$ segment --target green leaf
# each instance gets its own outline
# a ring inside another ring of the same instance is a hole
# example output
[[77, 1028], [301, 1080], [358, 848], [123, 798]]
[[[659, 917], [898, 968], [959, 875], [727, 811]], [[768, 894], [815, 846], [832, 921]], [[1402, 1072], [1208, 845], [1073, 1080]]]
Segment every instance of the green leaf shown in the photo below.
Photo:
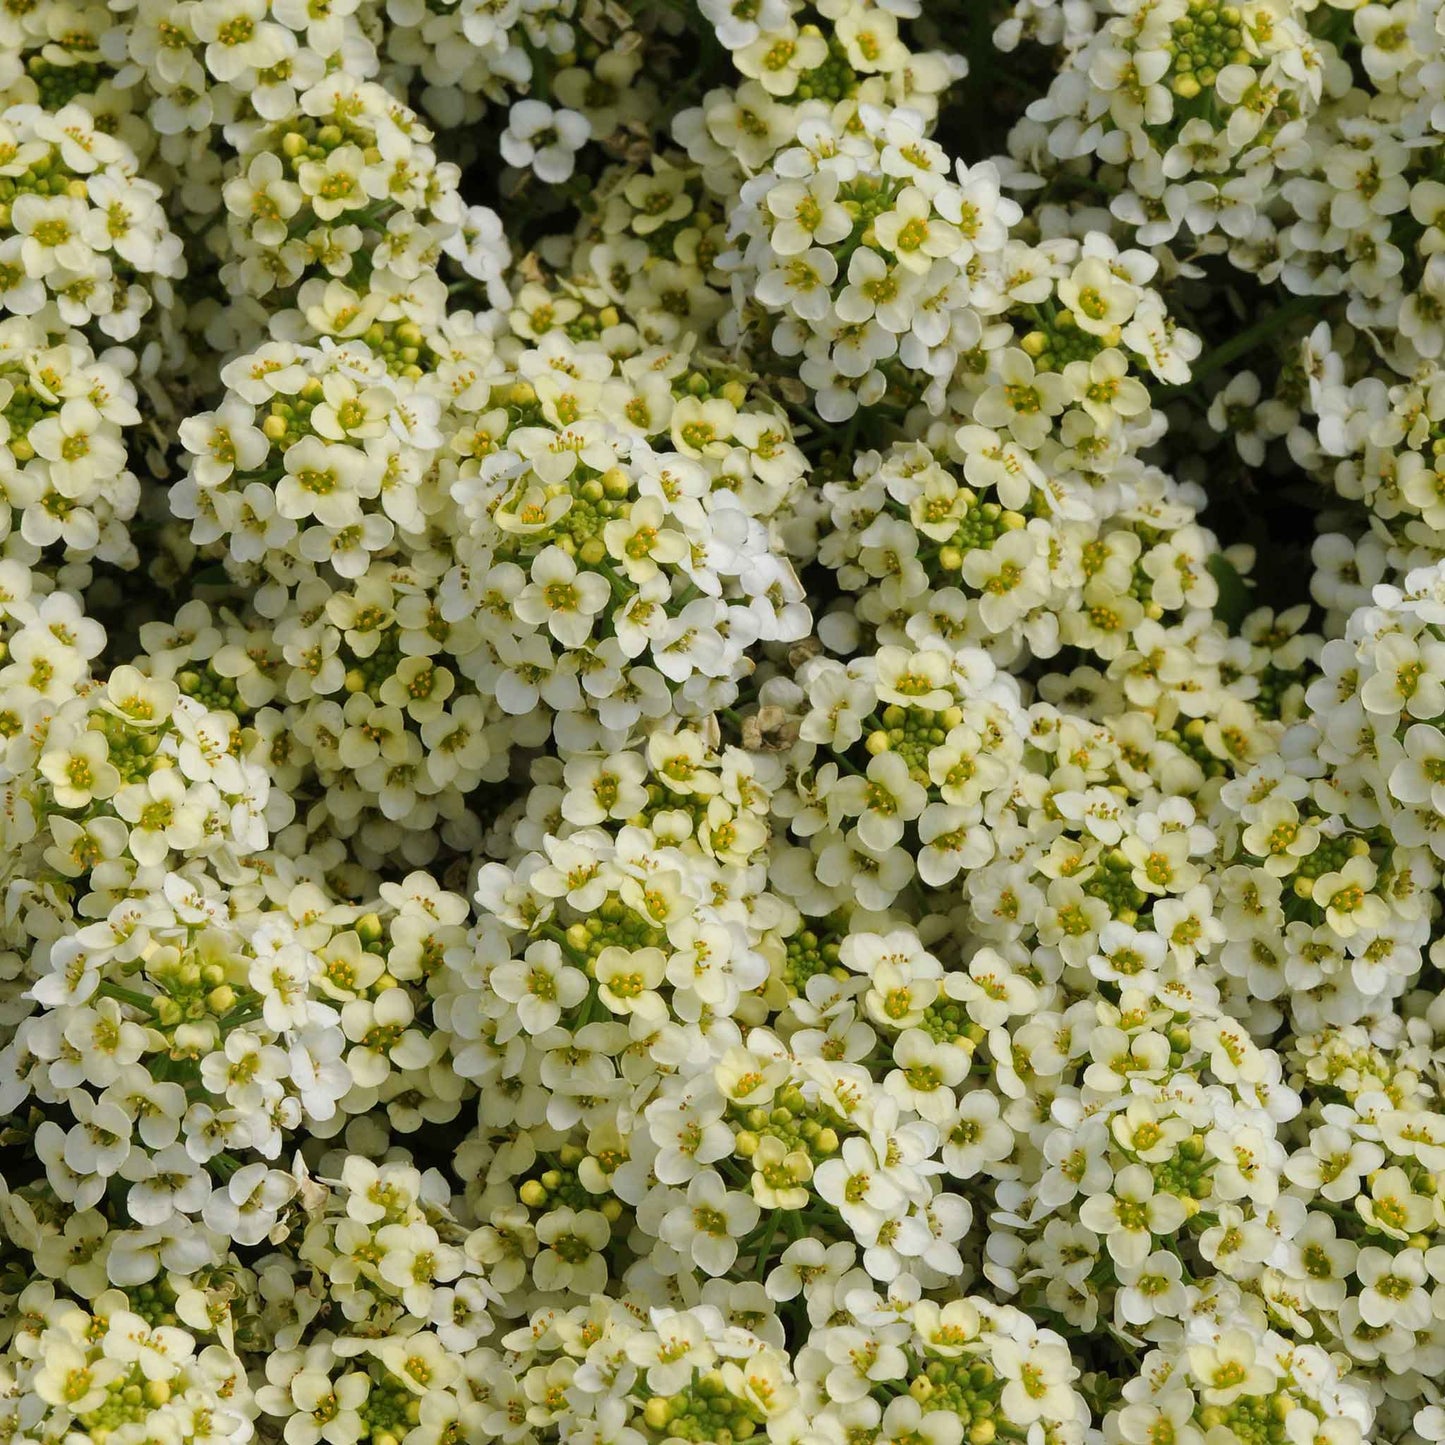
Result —
[[1208, 558], [1207, 568], [1218, 584], [1219, 594], [1213, 614], [1225, 624], [1232, 634], [1237, 632], [1245, 617], [1255, 607], [1250, 585], [1227, 559], [1223, 553], [1215, 553]]

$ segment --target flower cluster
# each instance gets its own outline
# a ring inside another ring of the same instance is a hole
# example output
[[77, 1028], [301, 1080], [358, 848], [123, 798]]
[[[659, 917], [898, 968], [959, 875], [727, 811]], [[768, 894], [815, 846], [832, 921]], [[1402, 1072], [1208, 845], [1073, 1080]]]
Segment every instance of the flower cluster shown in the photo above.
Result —
[[1121, 171], [1124, 181], [1109, 208], [1146, 245], [1172, 241], [1184, 230], [1207, 249], [1252, 242], [1276, 192], [1290, 193], [1290, 176], [1311, 160], [1307, 131], [1325, 96], [1348, 88], [1348, 68], [1328, 41], [1315, 36], [1305, 14], [1312, 6], [1282, 6], [1263, 0], [1218, 5], [1212, 0], [1126, 0], [1071, 51], [1045, 95], [1030, 105], [1014, 144], [1043, 150], [1068, 182], [1071, 161], [1086, 160]]
[[[750, 400], [745, 384], [690, 367], [688, 353], [650, 348], [624, 358], [551, 329], [524, 351], [513, 337], [505, 366], [481, 333], [438, 356], [411, 322], [370, 328], [378, 352], [361, 339], [322, 349], [273, 342], [226, 367], [227, 397], [218, 410], [187, 419], [181, 430], [191, 463], [170, 497], [175, 515], [192, 519], [190, 541], [220, 551], [233, 574], [258, 580], [255, 618], [238, 629], [238, 644], [270, 678], [247, 701], [286, 708], [268, 734], [286, 741], [289, 767], [312, 770], [327, 812], [345, 824], [364, 806], [419, 836], [439, 818], [459, 820], [479, 782], [504, 774], [511, 746], [537, 746], [553, 732], [584, 751], [605, 740], [619, 745], [668, 719], [701, 716], [734, 700], [753, 644], [801, 640], [809, 626], [800, 583], [769, 542], [768, 523], [800, 486], [804, 465], [784, 419]], [[166, 670], [220, 661], [192, 644]]]
[[882, 401], [888, 391], [887, 364], [892, 361], [945, 382], [957, 370], [962, 354], [980, 346], [985, 320], [1003, 306], [1003, 295], [971, 284], [999, 266], [1015, 204], [1001, 200], [991, 166], [976, 176], [962, 171], [957, 185], [948, 181], [946, 155], [917, 133], [905, 111], [902, 120], [873, 113], [874, 132], [850, 147], [826, 125], [804, 134], [810, 144], [780, 153], [774, 166], [742, 188], [743, 205], [756, 197], [757, 209], [736, 211], [733, 230], [741, 233], [739, 292], [784, 319], [772, 327], [771, 344], [782, 355], [802, 355], [798, 376], [816, 393], [820, 417], [829, 422], [846, 421], [858, 408]]
[[[203, 1344], [180, 1323], [196, 1313], [196, 1301], [187, 1310], [133, 1309], [125, 1291], [109, 1288], [83, 1307], [46, 1281], [32, 1284], [21, 1293], [14, 1320], [5, 1405], [7, 1426], [32, 1438], [52, 1438], [74, 1433], [117, 1442], [140, 1441], [159, 1431], [169, 1439], [202, 1445], [226, 1439], [245, 1441], [253, 1438], [256, 1409], [243, 1365], [230, 1348], [218, 1343]], [[206, 1330], [203, 1307], [198, 1325]]]
[[0, 1435], [21, 1445], [738, 1445], [1442, 1445], [1445, 1429], [1445, 355], [1445, 4], [1440, 0], [646, 0], [39, 0], [0, 12], [0, 1309]]
[[237, 154], [221, 193], [226, 211], [226, 260], [220, 269], [220, 280], [230, 293], [265, 299], [277, 310], [305, 278], [327, 276], [362, 283], [363, 297], [348, 322], [357, 331], [376, 320], [383, 303], [417, 285], [435, 284], [436, 267], [446, 257], [455, 257], [465, 270], [477, 275], [499, 274], [495, 256], [471, 256], [468, 233], [482, 226], [480, 218], [471, 220], [458, 195], [456, 165], [438, 161], [429, 143], [432, 133], [384, 87], [339, 74], [303, 90], [280, 120], [231, 127]]
[[139, 174], [136, 156], [83, 106], [72, 102], [51, 113], [37, 104], [13, 104], [0, 111], [0, 303], [7, 315], [31, 317], [50, 310], [64, 327], [87, 328], [98, 341], [135, 339], [147, 313], [173, 305], [173, 282], [185, 272], [182, 244], [169, 228], [159, 185]]
[[93, 560], [124, 566], [135, 566], [139, 556], [126, 525], [135, 516], [140, 500], [140, 483], [128, 468], [123, 429], [140, 422], [135, 385], [112, 363], [99, 360], [83, 334], [62, 324], [55, 309], [46, 307], [37, 316], [14, 315], [0, 321], [0, 416], [4, 430], [0, 451], [0, 499], [5, 555], [32, 568], [46, 556], [60, 561], [63, 570]]

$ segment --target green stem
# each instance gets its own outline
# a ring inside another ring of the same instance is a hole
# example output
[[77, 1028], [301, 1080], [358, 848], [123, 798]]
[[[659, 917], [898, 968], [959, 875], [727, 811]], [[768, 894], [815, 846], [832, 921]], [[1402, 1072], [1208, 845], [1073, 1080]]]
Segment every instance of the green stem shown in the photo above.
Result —
[[217, 1020], [219, 1026], [223, 1031], [261, 1016], [264, 1010], [264, 1002], [258, 995], [239, 1001], [232, 1009]]
[[614, 597], [620, 601], [627, 601], [632, 594], [632, 590], [606, 561], [600, 561], [592, 565], [593, 569], [602, 575], [608, 582]]
[[591, 986], [587, 995], [580, 1006], [579, 1012], [572, 1024], [573, 1033], [578, 1032], [592, 1022], [596, 1013], [596, 1008], [600, 1001], [596, 988]]
[[1190, 383], [1164, 389], [1165, 394], [1175, 394], [1252, 351], [1274, 334], [1295, 320], [1318, 310], [1324, 299], [1314, 296], [1294, 296], [1254, 324], [1206, 354], [1192, 366]]
[[278, 481], [286, 474], [284, 464], [246, 472], [236, 472], [234, 479], [237, 484], [242, 485], [257, 482], [268, 484]]
[[109, 981], [102, 981], [96, 990], [99, 995], [112, 998], [150, 1012], [154, 1002], [153, 998]]
[[760, 1283], [765, 1279], [770, 1252], [783, 1210], [775, 1208], [769, 1219], [758, 1248], [757, 1259], [754, 1274], [755, 1280]]
[[254, 1021], [263, 1016], [264, 1010], [263, 1005], [257, 1003], [245, 1007], [239, 1010], [234, 1010], [217, 1021], [219, 1029], [223, 1034], [233, 1029]]

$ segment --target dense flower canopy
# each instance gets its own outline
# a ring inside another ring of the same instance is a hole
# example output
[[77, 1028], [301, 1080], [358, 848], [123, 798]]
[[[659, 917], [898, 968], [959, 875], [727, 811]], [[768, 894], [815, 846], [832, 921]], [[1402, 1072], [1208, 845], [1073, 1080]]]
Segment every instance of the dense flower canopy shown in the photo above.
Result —
[[1441, 1445], [1445, 1407], [1445, 0], [35, 0], [0, 7], [0, 1322], [0, 1440], [9, 1445], [1219, 1445]]

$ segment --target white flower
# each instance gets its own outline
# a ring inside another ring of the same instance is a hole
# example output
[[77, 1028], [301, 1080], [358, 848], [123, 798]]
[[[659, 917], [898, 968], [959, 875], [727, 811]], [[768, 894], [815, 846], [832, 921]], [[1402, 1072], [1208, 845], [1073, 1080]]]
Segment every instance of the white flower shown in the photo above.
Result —
[[525, 99], [514, 103], [509, 113], [507, 127], [500, 138], [500, 148], [504, 159], [511, 165], [533, 170], [539, 179], [550, 184], [559, 184], [572, 176], [576, 154], [591, 136], [591, 126], [584, 115], [566, 108], [554, 109], [542, 101]]
[[759, 1219], [760, 1209], [751, 1195], [729, 1191], [717, 1173], [707, 1170], [696, 1175], [689, 1183], [684, 1202], [678, 1204], [662, 1219], [659, 1236], [710, 1276], [727, 1274], [737, 1256], [741, 1239], [751, 1231]]
[[516, 615], [523, 621], [537, 625], [545, 624], [550, 634], [565, 647], [580, 648], [585, 644], [593, 629], [593, 617], [605, 607], [612, 593], [608, 581], [598, 573], [579, 569], [572, 557], [558, 547], [548, 547], [538, 554], [530, 568], [530, 582], [518, 595], [514, 604]]
[[603, 1288], [607, 1275], [606, 1263], [600, 1251], [609, 1243], [610, 1231], [606, 1217], [594, 1210], [575, 1211], [567, 1206], [552, 1210], [537, 1222], [537, 1240], [542, 1247], [534, 1262], [532, 1274], [539, 1289], [569, 1289], [579, 1294], [590, 1294]]
[[203, 1217], [208, 1226], [233, 1238], [239, 1243], [259, 1244], [274, 1226], [280, 1209], [295, 1193], [295, 1181], [283, 1171], [270, 1169], [262, 1163], [243, 1165], [231, 1176], [224, 1189], [213, 1192], [203, 1211]]
[[1151, 1251], [1151, 1236], [1167, 1237], [1182, 1224], [1187, 1216], [1183, 1201], [1171, 1194], [1156, 1192], [1154, 1180], [1144, 1165], [1130, 1164], [1117, 1173], [1108, 1193], [1093, 1196], [1084, 1203], [1079, 1212], [1080, 1222], [1103, 1238], [1110, 1255], [1118, 1264], [1126, 1268], [1140, 1268]]
[[[581, 971], [565, 963], [560, 948], [548, 939], [530, 944], [524, 959], [504, 963], [492, 971], [489, 982], [499, 996], [515, 1006], [517, 1022], [531, 1034], [541, 1034], [556, 1024], [563, 1011], [580, 1003], [587, 993], [587, 978]], [[504, 1028], [501, 1036], [506, 1037], [508, 1031]]]

